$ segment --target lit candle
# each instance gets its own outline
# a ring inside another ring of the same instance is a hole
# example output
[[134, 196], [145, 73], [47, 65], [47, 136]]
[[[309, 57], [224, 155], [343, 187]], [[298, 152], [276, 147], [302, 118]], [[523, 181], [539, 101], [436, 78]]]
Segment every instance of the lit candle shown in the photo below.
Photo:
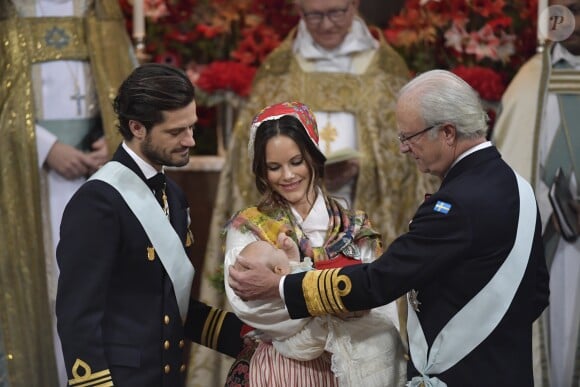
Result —
[[143, 0], [133, 0], [133, 38], [136, 40], [143, 40], [145, 37], [145, 21]]

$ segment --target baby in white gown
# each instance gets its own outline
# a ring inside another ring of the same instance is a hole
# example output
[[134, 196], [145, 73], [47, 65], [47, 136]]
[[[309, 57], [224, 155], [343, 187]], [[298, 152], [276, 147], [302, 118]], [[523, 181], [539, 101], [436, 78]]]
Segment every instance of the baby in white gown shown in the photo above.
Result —
[[[403, 386], [405, 378], [405, 364], [397, 359], [401, 358], [400, 354], [404, 351], [399, 337], [394, 337], [392, 333], [398, 331], [394, 326], [392, 313], [388, 312], [386, 305], [369, 311], [352, 313], [347, 316], [325, 316], [303, 319], [303, 324], [299, 325], [297, 330], [281, 337], [271, 334], [265, 329], [260, 330], [261, 339], [271, 341], [275, 349], [283, 356], [302, 361], [315, 359], [325, 351], [332, 353], [332, 370], [337, 378], [341, 387], [352, 386], [383, 386], [386, 380], [392, 379], [393, 373], [401, 375], [400, 379]], [[291, 254], [264, 241], [258, 240], [245, 246], [238, 254], [246, 258], [263, 265], [280, 275], [295, 273], [313, 269], [311, 259], [306, 257], [301, 263], [297, 247]], [[278, 245], [292, 241], [281, 236]], [[262, 303], [259, 301], [252, 301], [249, 303]]]

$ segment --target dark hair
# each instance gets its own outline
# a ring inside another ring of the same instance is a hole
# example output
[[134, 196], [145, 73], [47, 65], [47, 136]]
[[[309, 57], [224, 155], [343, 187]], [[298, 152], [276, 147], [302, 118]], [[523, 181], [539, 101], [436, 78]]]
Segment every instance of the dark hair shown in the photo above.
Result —
[[301, 122], [295, 116], [287, 115], [277, 119], [265, 121], [260, 124], [257, 129], [254, 144], [254, 151], [252, 167], [252, 171], [255, 177], [255, 183], [258, 190], [263, 197], [258, 206], [263, 211], [268, 209], [272, 209], [277, 206], [287, 207], [288, 204], [285, 199], [272, 189], [267, 178], [268, 173], [266, 155], [266, 146], [269, 140], [278, 135], [283, 135], [288, 137], [296, 143], [311, 173], [312, 178], [308, 186], [308, 190], [314, 185], [323, 188], [322, 182], [324, 175], [324, 168], [325, 158], [316, 147], [308, 136]]
[[117, 96], [114, 101], [113, 106], [119, 122], [118, 127], [120, 132], [127, 141], [133, 137], [129, 128], [129, 120], [138, 121], [145, 126], [148, 133], [154, 125], [163, 122], [163, 112], [175, 110], [185, 107], [193, 101], [195, 96], [195, 89], [188, 77], [182, 70], [165, 64], [149, 63], [136, 68], [125, 80], [119, 88]]

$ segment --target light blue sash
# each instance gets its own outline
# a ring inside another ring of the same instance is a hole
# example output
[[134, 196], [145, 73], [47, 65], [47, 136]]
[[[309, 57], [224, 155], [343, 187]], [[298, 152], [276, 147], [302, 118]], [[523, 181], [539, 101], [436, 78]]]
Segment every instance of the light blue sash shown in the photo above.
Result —
[[116, 161], [110, 161], [97, 171], [89, 180], [97, 179], [108, 183], [119, 192], [131, 210], [142, 225], [153, 246], [157, 252], [159, 258], [172, 282], [182, 320], [185, 323], [189, 304], [192, 283], [195, 272], [194, 268], [186, 254], [181, 241], [150, 189], [143, 180], [128, 168]]
[[516, 173], [520, 200], [519, 216], [515, 243], [507, 258], [487, 285], [462, 308], [446, 325], [436, 337], [430, 351], [416, 313], [409, 303], [408, 328], [411, 358], [415, 367], [422, 375], [413, 378], [407, 385], [411, 387], [423, 386], [428, 387], [446, 387], [445, 383], [436, 377], [429, 375], [437, 375], [452, 367], [486, 339], [499, 323], [509, 308], [522, 279], [529, 260], [536, 223], [536, 208], [535, 199], [531, 185]]

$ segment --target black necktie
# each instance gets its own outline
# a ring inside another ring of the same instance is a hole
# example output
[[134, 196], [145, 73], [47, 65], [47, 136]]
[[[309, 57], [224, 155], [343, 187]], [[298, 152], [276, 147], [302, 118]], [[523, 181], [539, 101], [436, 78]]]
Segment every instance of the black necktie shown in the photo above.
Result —
[[147, 180], [147, 184], [154, 192], [156, 198], [162, 208], [165, 208], [163, 199], [166, 183], [166, 176], [162, 173], [158, 173], [151, 178]]

